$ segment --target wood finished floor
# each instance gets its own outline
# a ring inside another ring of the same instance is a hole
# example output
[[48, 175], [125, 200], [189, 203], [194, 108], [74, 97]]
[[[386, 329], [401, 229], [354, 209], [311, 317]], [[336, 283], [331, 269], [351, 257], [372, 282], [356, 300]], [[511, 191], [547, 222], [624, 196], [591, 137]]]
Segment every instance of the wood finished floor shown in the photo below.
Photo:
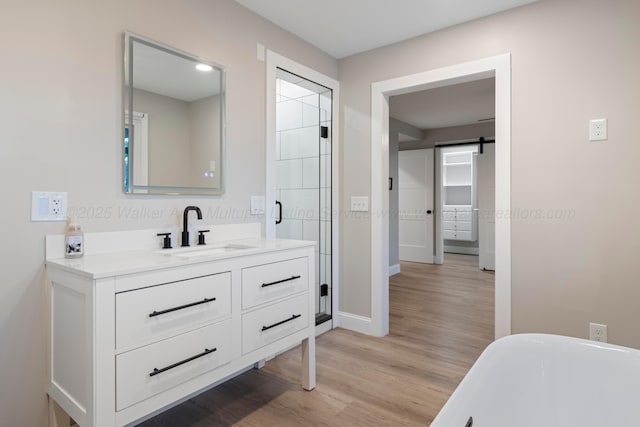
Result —
[[261, 370], [251, 370], [219, 386], [193, 398], [141, 424], [146, 427], [169, 426], [424, 426], [430, 423], [481, 352], [492, 341], [494, 326], [494, 273], [477, 270], [477, 257], [447, 254], [443, 266], [402, 262], [401, 273], [390, 279], [390, 334], [383, 338], [375, 338], [337, 328], [317, 338], [317, 388], [309, 393], [299, 387], [300, 349], [296, 348], [273, 359]]

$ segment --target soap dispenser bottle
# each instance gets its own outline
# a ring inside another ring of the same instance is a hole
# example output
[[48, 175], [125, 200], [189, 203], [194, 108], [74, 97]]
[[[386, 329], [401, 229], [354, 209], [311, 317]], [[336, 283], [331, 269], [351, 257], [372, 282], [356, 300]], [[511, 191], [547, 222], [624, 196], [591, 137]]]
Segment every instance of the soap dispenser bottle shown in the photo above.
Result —
[[71, 217], [67, 217], [67, 225], [65, 233], [65, 258], [77, 258], [82, 257], [84, 249], [84, 234], [79, 225], [73, 222]]

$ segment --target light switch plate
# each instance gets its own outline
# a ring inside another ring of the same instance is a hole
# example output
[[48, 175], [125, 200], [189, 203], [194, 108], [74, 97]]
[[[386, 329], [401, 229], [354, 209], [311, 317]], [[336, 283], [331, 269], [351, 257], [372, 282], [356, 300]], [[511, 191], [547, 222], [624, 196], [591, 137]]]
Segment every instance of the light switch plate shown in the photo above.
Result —
[[265, 62], [265, 46], [259, 43], [257, 43], [257, 60], [261, 62]]
[[263, 196], [251, 196], [251, 214], [254, 215], [263, 215], [265, 210], [265, 197]]
[[31, 221], [65, 221], [67, 216], [67, 192], [52, 192], [32, 191]]
[[366, 196], [352, 196], [351, 199], [351, 211], [356, 212], [367, 212], [369, 209], [369, 198]]

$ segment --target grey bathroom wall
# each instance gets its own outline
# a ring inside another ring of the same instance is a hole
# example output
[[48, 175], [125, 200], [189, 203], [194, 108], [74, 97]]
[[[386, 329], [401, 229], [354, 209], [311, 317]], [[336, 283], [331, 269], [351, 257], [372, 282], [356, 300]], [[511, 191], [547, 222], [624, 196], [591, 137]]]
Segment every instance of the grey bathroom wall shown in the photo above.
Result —
[[[130, 0], [91, 1], [77, 0], [42, 1], [41, 0], [2, 1], [0, 17], [0, 49], [3, 58], [0, 85], [0, 117], [3, 141], [0, 145], [0, 174], [6, 210], [2, 213], [0, 256], [3, 278], [0, 290], [0, 424], [4, 426], [47, 426], [46, 371], [46, 311], [44, 252], [44, 235], [63, 233], [64, 223], [30, 223], [31, 190], [68, 191], [70, 207], [78, 214], [77, 221], [87, 233], [146, 228], [178, 227], [180, 211], [190, 204], [199, 205], [209, 224], [263, 220], [248, 214], [250, 196], [264, 194], [265, 164], [265, 64], [257, 59], [256, 43], [260, 43], [298, 62], [337, 79], [337, 61], [310, 45], [230, 0], [186, 0], [182, 1]], [[126, 29], [225, 65], [227, 70], [227, 171], [228, 191], [220, 197], [125, 196], [122, 191], [123, 57], [123, 38]]]
[[[613, 231], [627, 212], [630, 216], [640, 208], [639, 170], [640, 146], [637, 142], [640, 126], [640, 50], [637, 42], [640, 38], [640, 2], [633, 0], [542, 0], [526, 6], [340, 60], [341, 100], [343, 116], [343, 161], [350, 166], [343, 171], [343, 203], [353, 195], [370, 195], [371, 83], [505, 53], [512, 54], [512, 150], [511, 154], [512, 252], [512, 332], [544, 332], [587, 337], [589, 321], [607, 324], [611, 342], [640, 348], [640, 311], [636, 310], [640, 295], [635, 265], [640, 257], [640, 229], [632, 219], [619, 233]], [[370, 218], [353, 216], [343, 219], [343, 256], [350, 261], [343, 264], [342, 281], [341, 310], [367, 317], [371, 314], [371, 283]], [[608, 117], [609, 129], [608, 142], [588, 142], [588, 121]]]
[[[220, 161], [220, 123], [220, 95], [215, 95], [195, 101], [189, 103], [189, 113], [191, 136], [191, 157], [190, 162], [192, 173], [191, 177], [193, 186], [198, 187], [218, 187], [220, 181], [221, 173], [224, 168]], [[203, 175], [206, 172], [211, 172], [211, 161], [215, 161], [213, 177]]]
[[471, 139], [479, 139], [479, 137], [493, 137], [495, 132], [495, 124], [491, 122], [476, 124], [438, 128], [423, 130], [421, 138], [416, 141], [406, 141], [401, 143], [399, 148], [401, 151], [406, 150], [412, 150], [432, 147], [437, 143], [466, 140]]
[[189, 113], [189, 103], [181, 100], [134, 88], [134, 111], [148, 114], [148, 185], [159, 186], [170, 186], [175, 185], [188, 187], [191, 183], [191, 160], [189, 154], [191, 150], [191, 129]]

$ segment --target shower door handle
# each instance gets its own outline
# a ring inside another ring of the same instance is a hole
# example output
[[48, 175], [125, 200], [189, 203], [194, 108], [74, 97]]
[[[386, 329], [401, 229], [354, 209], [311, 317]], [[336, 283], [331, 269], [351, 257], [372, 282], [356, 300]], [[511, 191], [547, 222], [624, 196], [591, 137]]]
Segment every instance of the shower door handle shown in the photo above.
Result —
[[281, 223], [282, 221], [282, 203], [278, 201], [275, 202], [278, 207], [278, 219], [275, 220], [276, 225]]

